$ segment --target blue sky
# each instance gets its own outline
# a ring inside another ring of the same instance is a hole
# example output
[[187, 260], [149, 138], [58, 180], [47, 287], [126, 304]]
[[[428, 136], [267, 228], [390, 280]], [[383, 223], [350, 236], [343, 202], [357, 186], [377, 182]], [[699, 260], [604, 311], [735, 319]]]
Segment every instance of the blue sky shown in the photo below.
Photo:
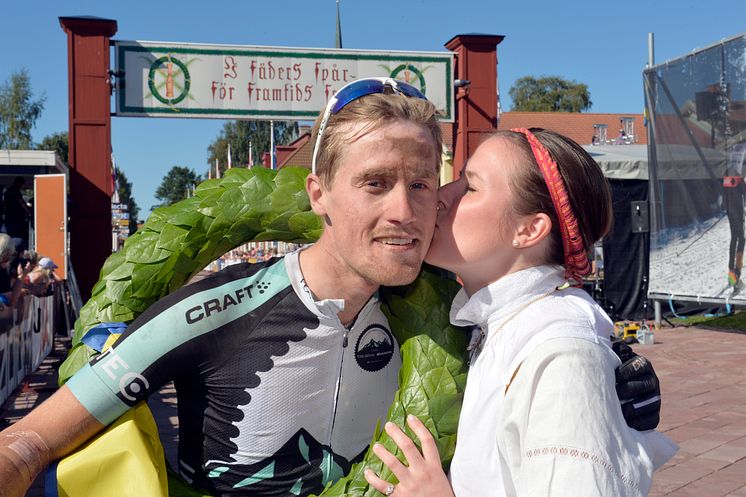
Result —
[[[458, 33], [486, 33], [506, 36], [498, 48], [498, 76], [504, 110], [510, 110], [509, 89], [516, 79], [526, 75], [556, 75], [588, 84], [593, 102], [592, 113], [640, 113], [643, 106], [641, 72], [647, 60], [647, 32], [656, 33], [656, 62], [662, 62], [746, 31], [746, 3], [742, 0], [675, 0], [604, 2], [581, 0], [535, 0], [531, 2], [475, 0], [379, 0], [375, 2], [340, 0], [344, 48], [423, 51], [444, 50], [443, 44]], [[334, 47], [335, 0], [208, 1], [94, 1], [28, 0], [4, 2], [0, 15], [0, 81], [5, 81], [14, 70], [28, 68], [35, 93], [46, 96], [45, 110], [32, 134], [36, 142], [52, 132], [68, 130], [66, 40], [58, 21], [58, 16], [90, 15], [118, 20], [116, 39], [301, 47]], [[117, 162], [132, 182], [135, 198], [145, 215], [156, 201], [153, 194], [165, 173], [174, 165], [186, 166], [204, 175], [207, 169], [207, 147], [219, 131], [224, 121], [175, 119], [113, 118], [112, 144]]]

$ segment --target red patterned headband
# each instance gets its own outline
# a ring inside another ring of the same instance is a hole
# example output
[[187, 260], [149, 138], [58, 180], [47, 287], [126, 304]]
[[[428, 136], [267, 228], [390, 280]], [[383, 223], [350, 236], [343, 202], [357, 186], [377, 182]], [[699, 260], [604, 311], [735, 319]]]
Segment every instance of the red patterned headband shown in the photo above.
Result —
[[556, 162], [551, 156], [546, 148], [527, 128], [515, 128], [510, 131], [521, 133], [525, 135], [548, 188], [559, 221], [565, 261], [565, 278], [573, 278], [581, 284], [581, 276], [589, 274], [591, 270], [587, 254], [579, 228], [577, 219], [572, 210], [566, 188]]

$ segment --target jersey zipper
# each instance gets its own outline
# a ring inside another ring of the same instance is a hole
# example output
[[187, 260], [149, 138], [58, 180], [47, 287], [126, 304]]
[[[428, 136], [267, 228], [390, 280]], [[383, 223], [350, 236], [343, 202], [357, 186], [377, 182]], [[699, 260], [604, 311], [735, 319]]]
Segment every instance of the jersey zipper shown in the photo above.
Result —
[[340, 356], [335, 388], [334, 401], [328, 445], [331, 446], [338, 407], [339, 397], [341, 386], [341, 379], [344, 360], [345, 349], [348, 347], [348, 341], [349, 329], [345, 327], [343, 336], [341, 352]]

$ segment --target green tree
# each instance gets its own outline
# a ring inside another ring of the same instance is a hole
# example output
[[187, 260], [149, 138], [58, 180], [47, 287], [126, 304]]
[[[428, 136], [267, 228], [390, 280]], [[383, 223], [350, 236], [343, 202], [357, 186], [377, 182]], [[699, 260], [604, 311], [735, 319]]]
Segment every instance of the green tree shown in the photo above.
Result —
[[155, 193], [155, 197], [162, 202], [151, 209], [158, 207], [171, 205], [187, 197], [192, 188], [201, 181], [200, 176], [196, 174], [194, 170], [185, 167], [175, 166], [168, 171]]
[[34, 99], [31, 87], [31, 83], [26, 68], [19, 71], [12, 73], [7, 81], [0, 86], [0, 148], [11, 149], [30, 149], [32, 145], [31, 136], [31, 130], [42, 113], [44, 106], [45, 96]]
[[[217, 157], [221, 173], [227, 168], [227, 160], [228, 142], [231, 146], [231, 159], [234, 167], [246, 167], [249, 161], [249, 146], [251, 142], [253, 165], [261, 163], [262, 155], [270, 150], [270, 121], [259, 121], [239, 120], [226, 122], [218, 136], [208, 147], [208, 165], [213, 168]], [[297, 123], [293, 121], [274, 121], [276, 145], [287, 144], [297, 137], [298, 133]]]
[[120, 168], [115, 166], [114, 169], [114, 174], [116, 175], [118, 186], [118, 190], [120, 203], [127, 204], [130, 219], [129, 230], [129, 234], [132, 235], [136, 231], [139, 212], [139, 208], [132, 195], [132, 184], [128, 179], [125, 174]]
[[68, 132], [57, 132], [43, 138], [36, 148], [39, 150], [48, 150], [55, 151], [64, 163], [69, 165], [69, 147]]
[[538, 78], [531, 76], [526, 76], [517, 80], [509, 90], [509, 94], [513, 102], [512, 111], [545, 112], [580, 112], [590, 109], [592, 105], [587, 85], [564, 79], [557, 76], [545, 76]]

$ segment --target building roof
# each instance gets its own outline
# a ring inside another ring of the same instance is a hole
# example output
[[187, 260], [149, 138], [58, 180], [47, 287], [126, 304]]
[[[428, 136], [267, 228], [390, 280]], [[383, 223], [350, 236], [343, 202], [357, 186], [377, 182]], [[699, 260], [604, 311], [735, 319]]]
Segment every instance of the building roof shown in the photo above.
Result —
[[617, 137], [620, 126], [620, 119], [626, 117], [634, 118], [634, 130], [635, 136], [632, 143], [641, 144], [647, 144], [647, 135], [642, 114], [611, 114], [589, 113], [545, 112], [503, 112], [500, 117], [498, 123], [498, 130], [505, 130], [515, 128], [523, 128], [538, 127], [555, 131], [568, 137], [582, 145], [591, 145], [594, 134], [594, 124], [605, 124], [607, 128], [607, 140], [613, 140]]
[[445, 147], [449, 150], [453, 150], [453, 139], [454, 129], [455, 123], [449, 122], [439, 122], [439, 126], [441, 130], [443, 138], [443, 143]]
[[309, 144], [311, 135], [310, 131], [305, 131], [294, 141], [287, 145], [277, 147], [277, 155], [278, 167], [282, 167], [286, 165], [293, 166], [307, 167], [310, 168], [311, 160], [312, 146]]
[[20, 176], [24, 177], [29, 185], [33, 183], [33, 176], [40, 174], [51, 174], [58, 173], [65, 174], [68, 172], [68, 168], [56, 154], [55, 151], [37, 150], [14, 150], [0, 149], [0, 185], [6, 186], [10, 184], [15, 176]]
[[292, 166], [299, 167], [311, 168], [313, 145], [311, 142], [311, 131], [307, 131], [303, 133], [295, 140], [289, 144], [282, 147], [288, 150], [288, 154], [283, 158], [278, 157], [278, 167]]

